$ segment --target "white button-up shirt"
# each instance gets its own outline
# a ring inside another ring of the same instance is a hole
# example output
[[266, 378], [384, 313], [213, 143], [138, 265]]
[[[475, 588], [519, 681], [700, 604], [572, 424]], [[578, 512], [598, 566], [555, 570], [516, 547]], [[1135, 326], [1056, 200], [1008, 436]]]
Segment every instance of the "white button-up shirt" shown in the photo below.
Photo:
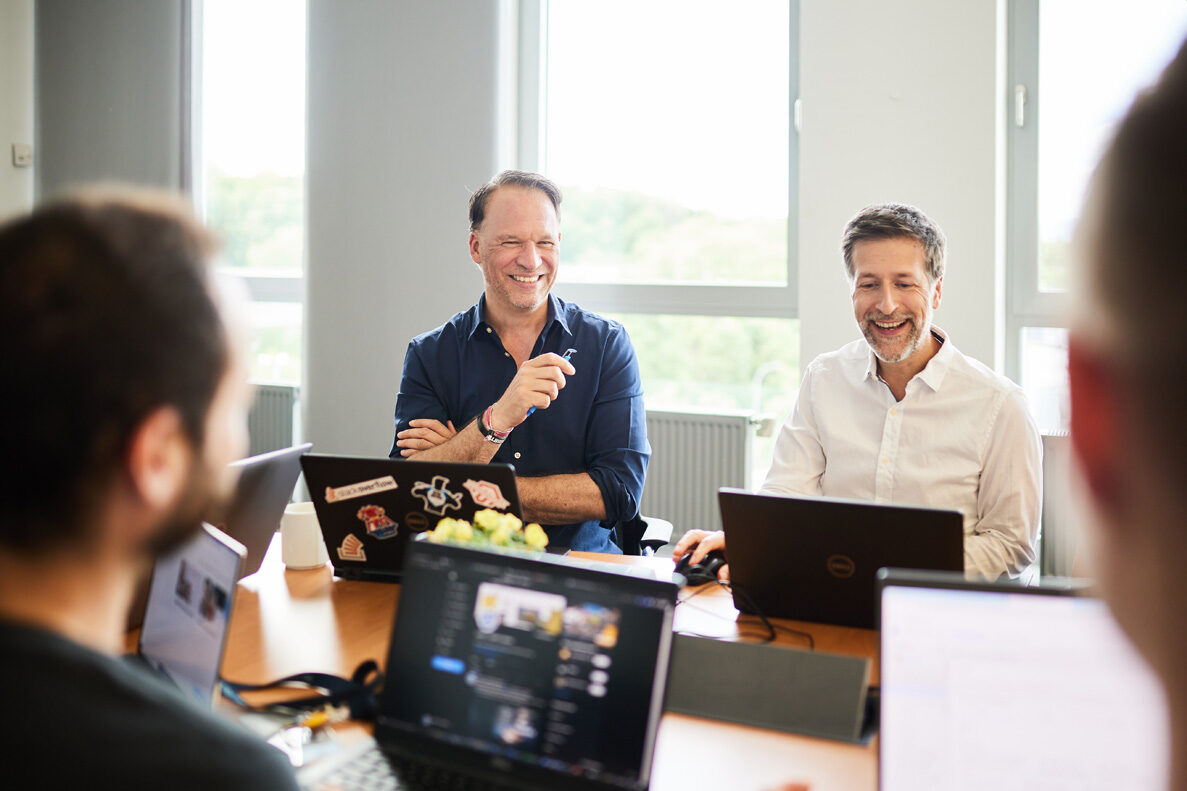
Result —
[[777, 438], [773, 461], [761, 491], [765, 493], [819, 495], [960, 510], [963, 516], [966, 577], [977, 578], [1018, 577], [1035, 559], [1041, 500], [1041, 442], [1021, 388], [979, 362], [960, 353], [942, 330], [932, 330], [944, 343], [922, 371], [907, 384], [904, 398], [899, 402], [878, 375], [876, 357], [863, 339], [815, 359], [807, 368], [796, 405]]

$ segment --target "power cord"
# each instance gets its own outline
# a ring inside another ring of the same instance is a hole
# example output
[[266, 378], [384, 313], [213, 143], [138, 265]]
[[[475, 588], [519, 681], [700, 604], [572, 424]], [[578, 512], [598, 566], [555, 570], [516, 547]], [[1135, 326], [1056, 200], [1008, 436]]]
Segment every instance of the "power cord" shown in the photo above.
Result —
[[[730, 593], [738, 596], [752, 613], [758, 618], [766, 629], [766, 633], [759, 642], [765, 644], [773, 642], [777, 637], [777, 632], [781, 631], [792, 636], [806, 640], [808, 645], [808, 650], [815, 651], [815, 641], [813, 636], [809, 633], [779, 624], [772, 623], [755, 604], [752, 598], [740, 587], [735, 584], [715, 580], [716, 584]], [[709, 585], [703, 585], [692, 593], [677, 601], [677, 605], [684, 603], [707, 591], [714, 589]], [[687, 631], [677, 631], [682, 635], [721, 640], [726, 638]], [[755, 625], [738, 622], [740, 628]], [[739, 637], [747, 638], [752, 636], [739, 633]], [[742, 617], [748, 617], [747, 613]]]

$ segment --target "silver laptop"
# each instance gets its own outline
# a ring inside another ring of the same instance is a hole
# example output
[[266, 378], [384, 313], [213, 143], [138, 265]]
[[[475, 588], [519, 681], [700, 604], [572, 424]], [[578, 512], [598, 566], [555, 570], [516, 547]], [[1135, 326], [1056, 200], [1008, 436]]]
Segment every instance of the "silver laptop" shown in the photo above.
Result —
[[135, 663], [144, 665], [168, 679], [186, 694], [204, 705], [210, 705], [223, 658], [236, 585], [246, 552], [243, 546], [207, 523], [193, 538], [156, 561], [153, 568], [148, 597], [136, 653], [128, 658]]
[[1117, 627], [1105, 603], [1080, 587], [1046, 583], [1038, 587], [968, 583], [959, 575], [889, 570], [881, 573], [881, 680], [880, 787], [883, 791], [984, 791], [1025, 787], [1087, 791], [1166, 788], [1168, 733], [1163, 698], [1155, 677]]
[[234, 496], [222, 519], [214, 523], [224, 532], [244, 545], [248, 553], [240, 576], [248, 576], [258, 571], [284, 514], [285, 508], [291, 500], [301, 469], [299, 459], [312, 448], [312, 442], [253, 456], [229, 465], [238, 470], [238, 480]]

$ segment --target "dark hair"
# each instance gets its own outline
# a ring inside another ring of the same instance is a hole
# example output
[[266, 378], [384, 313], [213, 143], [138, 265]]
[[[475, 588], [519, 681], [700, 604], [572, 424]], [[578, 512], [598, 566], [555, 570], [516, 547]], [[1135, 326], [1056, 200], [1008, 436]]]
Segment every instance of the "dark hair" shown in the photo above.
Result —
[[1147, 424], [1148, 440], [1179, 475], [1187, 470], [1187, 411], [1187, 336], [1182, 327], [1182, 299], [1187, 287], [1187, 253], [1184, 246], [1183, 222], [1187, 214], [1187, 69], [1187, 41], [1153, 88], [1139, 95], [1118, 128], [1095, 175], [1076, 243], [1086, 261], [1090, 299], [1080, 300], [1077, 309], [1096, 309], [1079, 317], [1079, 334], [1104, 333], [1112, 357], [1124, 367], [1140, 403], [1133, 420]]
[[72, 196], [0, 225], [0, 457], [5, 460], [0, 480], [0, 544], [17, 550], [37, 550], [85, 535], [87, 523], [113, 479], [135, 429], [155, 408], [175, 406], [196, 449], [202, 448], [205, 418], [228, 363], [229, 350], [224, 326], [210, 292], [207, 263], [214, 249], [213, 237], [197, 223], [177, 199], [157, 193], [110, 189]]
[[476, 190], [471, 196], [469, 206], [470, 231], [477, 231], [483, 222], [487, 203], [492, 194], [501, 187], [514, 186], [537, 190], [545, 194], [553, 205], [559, 220], [562, 199], [561, 192], [554, 182], [540, 174], [515, 170], [505, 170]]
[[849, 221], [843, 234], [842, 251], [847, 276], [851, 281], [854, 277], [853, 251], [857, 243], [864, 241], [900, 238], [911, 238], [920, 242], [924, 249], [926, 271], [930, 282], [935, 284], [945, 273], [945, 237], [937, 225], [918, 208], [904, 204], [890, 203], [865, 207]]

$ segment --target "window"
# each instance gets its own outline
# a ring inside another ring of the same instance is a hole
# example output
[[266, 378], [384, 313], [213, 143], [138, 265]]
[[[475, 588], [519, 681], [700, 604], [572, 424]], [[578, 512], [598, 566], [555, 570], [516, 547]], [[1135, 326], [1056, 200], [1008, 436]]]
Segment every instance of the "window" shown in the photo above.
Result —
[[1008, 163], [1009, 180], [1008, 317], [1007, 372], [1025, 387], [1041, 430], [1067, 429], [1066, 330], [1060, 328], [1066, 308], [1070, 244], [1089, 180], [1115, 127], [1138, 91], [1154, 82], [1187, 33], [1187, 7], [1179, 0], [1133, 0], [1119, 12], [1117, 4], [1100, 0], [1013, 0], [1010, 6], [1010, 68], [1011, 103]]
[[[691, 0], [677, 4], [655, 0], [602, 0], [596, 3], [522, 3], [520, 79], [520, 164], [555, 179], [564, 194], [559, 295], [624, 323], [637, 349], [648, 407], [660, 409], [751, 411], [781, 420], [790, 410], [798, 382], [798, 334], [794, 269], [797, 135], [791, 122], [798, 84], [795, 28], [799, 4], [770, 0], [723, 4], [714, 0]], [[772, 442], [760, 440], [754, 467], [764, 473], [769, 463]]]
[[200, 58], [201, 103], [196, 185], [206, 221], [221, 236], [224, 270], [243, 279], [251, 296], [251, 378], [258, 382], [299, 385], [301, 376], [304, 248], [305, 4], [282, 0], [207, 0], [201, 3]]

